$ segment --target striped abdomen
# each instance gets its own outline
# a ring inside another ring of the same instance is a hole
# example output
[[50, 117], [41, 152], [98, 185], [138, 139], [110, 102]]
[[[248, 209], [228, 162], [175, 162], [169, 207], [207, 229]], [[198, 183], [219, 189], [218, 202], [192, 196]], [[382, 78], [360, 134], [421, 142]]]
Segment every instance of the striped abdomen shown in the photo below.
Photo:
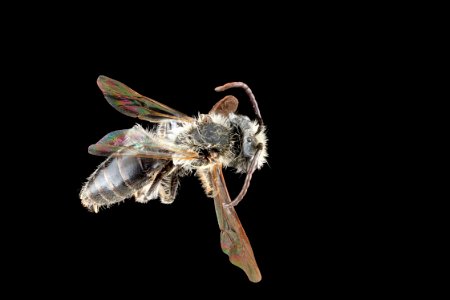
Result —
[[166, 168], [169, 163], [168, 161], [149, 159], [130, 156], [122, 156], [120, 157], [110, 157], [101, 164], [98, 168], [88, 179], [81, 191], [80, 196], [83, 205], [89, 209], [97, 212], [100, 206], [109, 206], [115, 203], [120, 202], [130, 197], [144, 187], [153, 184], [158, 185], [160, 180], [158, 175]]

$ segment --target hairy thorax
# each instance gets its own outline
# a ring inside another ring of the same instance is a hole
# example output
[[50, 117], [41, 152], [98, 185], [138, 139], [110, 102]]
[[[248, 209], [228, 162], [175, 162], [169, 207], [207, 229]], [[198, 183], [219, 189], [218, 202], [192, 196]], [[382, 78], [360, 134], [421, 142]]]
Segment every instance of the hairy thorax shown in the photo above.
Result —
[[193, 126], [189, 126], [185, 131], [178, 136], [176, 142], [196, 151], [200, 155], [200, 159], [192, 165], [198, 167], [206, 166], [212, 163], [220, 162], [226, 164], [234, 158], [235, 154], [233, 151], [233, 147], [235, 143], [233, 136], [233, 131], [229, 123], [219, 122], [215, 122], [209, 115], [200, 115], [200, 116]]

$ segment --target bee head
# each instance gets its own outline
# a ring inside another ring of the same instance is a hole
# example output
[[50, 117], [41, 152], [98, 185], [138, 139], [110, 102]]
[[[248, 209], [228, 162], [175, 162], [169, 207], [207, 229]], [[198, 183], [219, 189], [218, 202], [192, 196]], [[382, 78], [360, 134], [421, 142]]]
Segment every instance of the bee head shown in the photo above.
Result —
[[255, 170], [261, 168], [266, 161], [267, 152], [266, 149], [266, 140], [265, 130], [261, 114], [259, 110], [258, 104], [250, 88], [244, 82], [232, 82], [216, 88], [215, 90], [220, 92], [231, 88], [238, 87], [244, 89], [253, 107], [256, 117], [256, 121], [252, 121], [247, 117], [234, 115], [236, 105], [232, 106], [234, 108], [229, 115], [231, 123], [233, 124], [239, 138], [235, 152], [236, 156], [230, 165], [236, 168], [238, 172], [247, 173], [244, 184], [239, 194], [234, 200], [227, 204], [229, 206], [235, 206], [243, 199], [249, 187], [252, 176]]
[[246, 116], [232, 114], [229, 116], [232, 127], [234, 146], [233, 150], [235, 157], [229, 166], [235, 168], [240, 173], [246, 173], [248, 172], [253, 160], [256, 160], [254, 165], [257, 169], [261, 168], [266, 161], [267, 154], [266, 147], [267, 140], [264, 125], [260, 124], [256, 121], [252, 121]]

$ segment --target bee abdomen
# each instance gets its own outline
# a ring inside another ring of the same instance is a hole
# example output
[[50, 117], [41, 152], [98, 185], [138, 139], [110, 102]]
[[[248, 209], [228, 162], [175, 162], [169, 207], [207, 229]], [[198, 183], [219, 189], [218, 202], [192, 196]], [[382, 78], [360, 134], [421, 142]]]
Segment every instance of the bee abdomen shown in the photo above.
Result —
[[131, 197], [134, 193], [145, 185], [149, 179], [148, 175], [163, 167], [161, 161], [130, 156], [125, 156], [121, 157], [111, 157], [101, 164], [98, 168], [88, 179], [81, 191], [80, 196], [83, 205], [89, 209], [97, 212], [99, 206], [109, 206], [113, 204], [124, 200]]

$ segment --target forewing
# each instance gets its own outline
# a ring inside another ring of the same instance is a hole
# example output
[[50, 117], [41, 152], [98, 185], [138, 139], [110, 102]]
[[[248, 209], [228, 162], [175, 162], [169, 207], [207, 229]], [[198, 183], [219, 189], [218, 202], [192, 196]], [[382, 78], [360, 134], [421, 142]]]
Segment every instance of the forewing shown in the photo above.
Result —
[[152, 122], [163, 122], [169, 120], [173, 120], [189, 122], [193, 122], [193, 118], [188, 116], [169, 107], [154, 100], [139, 94], [124, 84], [120, 82], [102, 75], [97, 78], [97, 83], [102, 92], [109, 103], [120, 112], [128, 116], [133, 117]]
[[91, 155], [106, 156], [133, 156], [145, 158], [162, 159], [169, 159], [190, 160], [198, 158], [198, 154], [175, 144], [162, 140], [157, 137], [145, 132], [141, 127], [137, 126], [130, 129], [114, 131], [108, 134], [95, 144], [89, 146], [88, 151]]
[[216, 103], [212, 108], [209, 113], [213, 113], [220, 114], [227, 116], [231, 113], [237, 112], [236, 111], [239, 103], [236, 97], [232, 96], [233, 95], [228, 95], [223, 98]]
[[233, 206], [228, 207], [224, 207], [223, 203], [230, 203], [231, 201], [222, 172], [222, 167], [219, 163], [211, 167], [208, 177], [214, 190], [214, 196], [215, 208], [219, 225], [221, 232], [221, 245], [223, 252], [229, 256], [230, 262], [243, 270], [247, 275], [250, 281], [255, 282], [259, 282], [261, 279], [261, 274], [256, 262], [250, 243]]

